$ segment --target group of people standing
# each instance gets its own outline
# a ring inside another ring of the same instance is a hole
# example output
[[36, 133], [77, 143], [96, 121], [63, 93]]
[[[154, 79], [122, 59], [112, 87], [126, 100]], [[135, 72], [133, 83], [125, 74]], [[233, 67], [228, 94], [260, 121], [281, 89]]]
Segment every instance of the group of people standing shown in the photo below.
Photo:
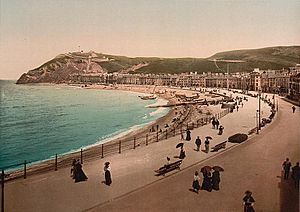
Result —
[[[205, 139], [204, 143], [205, 147], [205, 148], [204, 152], [208, 153], [209, 151], [209, 147], [210, 143], [209, 139], [211, 139], [211, 137], [207, 136]], [[199, 151], [200, 151], [201, 146], [202, 142], [199, 136], [197, 136], [196, 141], [195, 139], [196, 149], [194, 150]]]
[[198, 171], [195, 172], [192, 185], [193, 191], [197, 193], [200, 189], [205, 190], [211, 192], [214, 188], [214, 190], [218, 190], [221, 188], [219, 187], [220, 181], [220, 172], [216, 170], [215, 169], [211, 175], [211, 173], [210, 171], [206, 171], [202, 172], [203, 176], [203, 179], [201, 187], [199, 181], [200, 179]]
[[[71, 176], [73, 180], [74, 178], [75, 183], [77, 182], [86, 181], [88, 178], [84, 172], [82, 168], [82, 166], [81, 162], [77, 159], [73, 159], [71, 171]], [[104, 176], [105, 180], [102, 182], [109, 186], [112, 184], [111, 172], [110, 163], [111, 162], [105, 162], [104, 165]]]
[[299, 162], [298, 161], [294, 167], [293, 168], [291, 163], [289, 159], [290, 158], [286, 158], [286, 160], [284, 161], [282, 165], [284, 173], [284, 179], [287, 180], [289, 179], [290, 171], [292, 166], [292, 172], [291, 176], [294, 182], [295, 187], [298, 188], [299, 188], [300, 172]]
[[[211, 175], [211, 172], [209, 171], [201, 171], [203, 174], [203, 181], [201, 187], [200, 186], [200, 182], [199, 184], [200, 179], [198, 171], [195, 172], [192, 185], [192, 191], [197, 193], [198, 194], [200, 189], [203, 190], [209, 191], [210, 192], [213, 190], [219, 190], [220, 188], [219, 183], [220, 185], [220, 171], [216, 170], [215, 169]], [[243, 198], [244, 212], [255, 212], [254, 208], [253, 206], [255, 201], [253, 197], [252, 196], [252, 192], [248, 190], [245, 192], [245, 196]]]
[[224, 128], [222, 125], [221, 126], [219, 120], [214, 117], [212, 119], [212, 128], [215, 129], [219, 130], [218, 134], [221, 135], [223, 134]]
[[71, 176], [74, 180], [76, 184], [76, 182], [86, 181], [88, 178], [85, 174], [82, 168], [82, 165], [80, 161], [75, 159], [73, 159], [71, 171]]

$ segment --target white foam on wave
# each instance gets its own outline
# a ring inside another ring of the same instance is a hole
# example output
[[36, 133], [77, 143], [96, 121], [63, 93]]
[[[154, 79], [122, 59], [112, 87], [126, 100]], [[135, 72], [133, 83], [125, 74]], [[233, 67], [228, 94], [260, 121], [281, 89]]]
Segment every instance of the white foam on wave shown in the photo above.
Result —
[[[163, 106], [168, 104], [168, 100], [160, 98], [153, 104], [145, 106], [147, 107], [151, 107], [150, 106], [152, 107], [157, 106]], [[149, 116], [157, 116], [163, 113], [167, 110], [169, 110], [165, 107], [158, 107], [157, 110], [154, 111], [149, 113]]]
[[167, 108], [159, 107], [158, 109], [148, 114], [151, 116], [157, 116], [163, 113], [167, 110]]
[[158, 98], [156, 102], [152, 104], [146, 106], [144, 107], [149, 107], [162, 106], [167, 105], [168, 101], [168, 100], [160, 98]]
[[[122, 137], [130, 133], [139, 129], [140, 129], [146, 125], [153, 123], [153, 121], [151, 122], [145, 123], [143, 124], [135, 125], [127, 129], [122, 129], [115, 132], [107, 135], [100, 138], [99, 139], [96, 143], [89, 145], [81, 147], [87, 149], [96, 146], [100, 144], [108, 143], [108, 142]], [[76, 150], [72, 152], [75, 152], [79, 150]]]

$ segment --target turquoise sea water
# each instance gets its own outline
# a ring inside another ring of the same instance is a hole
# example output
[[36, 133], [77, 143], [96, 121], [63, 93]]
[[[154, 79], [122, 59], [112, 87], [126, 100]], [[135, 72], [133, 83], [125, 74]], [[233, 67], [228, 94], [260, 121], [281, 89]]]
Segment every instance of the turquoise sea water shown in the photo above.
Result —
[[0, 168], [10, 166], [14, 164], [22, 163], [24, 160], [35, 162], [51, 158], [56, 154], [62, 155], [96, 143], [106, 142], [110, 138], [116, 135], [142, 126], [166, 114], [169, 110], [148, 108], [146, 106], [162, 100], [149, 100], [145, 101], [138, 98], [139, 93], [111, 90], [101, 90], [83, 89], [75, 87], [68, 87], [60, 85], [17, 85], [12, 81], [0, 81], [0, 89], [1, 93], [0, 104]]

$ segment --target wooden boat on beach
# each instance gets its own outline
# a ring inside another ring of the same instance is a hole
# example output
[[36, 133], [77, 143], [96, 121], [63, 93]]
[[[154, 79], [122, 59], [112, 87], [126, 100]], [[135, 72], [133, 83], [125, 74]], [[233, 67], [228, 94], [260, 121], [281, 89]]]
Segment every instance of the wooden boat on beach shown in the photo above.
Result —
[[143, 100], [153, 100], [157, 98], [155, 95], [147, 95], [143, 96], [137, 96]]

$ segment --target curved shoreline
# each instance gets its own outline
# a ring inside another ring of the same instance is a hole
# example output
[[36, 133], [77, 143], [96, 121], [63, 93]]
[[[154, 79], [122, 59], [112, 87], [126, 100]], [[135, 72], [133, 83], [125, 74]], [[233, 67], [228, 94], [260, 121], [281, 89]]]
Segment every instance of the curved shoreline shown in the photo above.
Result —
[[[126, 141], [128, 143], [137, 137], [137, 148], [143, 141], [139, 140], [140, 138], [145, 139], [145, 135], [150, 130], [152, 126], [158, 125], [162, 127], [166, 123], [170, 124], [173, 118], [180, 112], [181, 116], [183, 116], [185, 110], [187, 110], [186, 106], [175, 106], [177, 107], [172, 107], [166, 115], [159, 118], [154, 121], [148, 123], [144, 126], [138, 129], [125, 134], [125, 135], [118, 137], [119, 136], [114, 136], [108, 141], [105, 144], [106, 147], [113, 148], [117, 147], [118, 143], [121, 141], [126, 145]], [[50, 158], [42, 161], [33, 162], [27, 169], [27, 175], [33, 175], [46, 172], [46, 171], [55, 170], [55, 157]], [[100, 85], [93, 85], [85, 88], [86, 89], [100, 89], [119, 90], [142, 93], [148, 94], [151, 93], [152, 87], [150, 86], [136, 86], [128, 85], [116, 87], [111, 87]], [[89, 161], [94, 160], [101, 157], [100, 152], [102, 152], [103, 144], [98, 144], [87, 148], [83, 152], [83, 161]], [[70, 152], [62, 155], [58, 158], [57, 165], [60, 168], [70, 166], [71, 162], [74, 158], [80, 158], [80, 151], [78, 152]], [[166, 95], [166, 90], [171, 93], [170, 91], [175, 90], [186, 93], [196, 92], [192, 90], [186, 90], [178, 88], [173, 88], [161, 87], [161, 89], [165, 89], [165, 93], [159, 93], [158, 95], [159, 97], [168, 101], [168, 103], [176, 103], [177, 101], [176, 97], [171, 95]], [[22, 168], [21, 168], [12, 172], [8, 180], [23, 177], [23, 172]], [[125, 146], [125, 150], [136, 148], [130, 146], [128, 149], [128, 144]], [[111, 155], [112, 153], [108, 153], [104, 155], [107, 156]], [[115, 149], [113, 154], [118, 153]], [[190, 115], [188, 112], [186, 116]], [[183, 120], [187, 119], [185, 116]], [[164, 135], [161, 133], [160, 137]], [[189, 118], [193, 121], [192, 117]], [[181, 114], [182, 110], [184, 112]]]
[[[128, 129], [124, 131], [111, 136], [102, 140], [107, 145], [115, 143], [120, 140], [126, 140], [133, 139], [133, 137], [142, 135], [149, 130], [152, 125], [159, 124], [171, 118], [172, 112], [171, 108], [165, 115], [161, 116], [156, 119], [146, 123], [142, 124], [133, 125]], [[27, 164], [27, 168], [28, 172], [34, 172], [35, 170], [45, 166], [48, 166], [55, 163], [55, 155], [48, 158], [38, 161], [30, 162]], [[98, 150], [102, 143], [97, 143], [102, 141], [96, 141], [95, 143], [81, 147], [84, 149], [84, 154], [91, 156], [96, 155]], [[65, 153], [59, 155], [59, 163], [70, 158], [79, 157], [78, 154], [80, 154], [80, 148], [75, 150], [71, 150]], [[20, 175], [21, 172], [23, 172], [23, 167], [20, 166], [23, 164], [19, 163], [18, 168], [5, 168], [8, 173], [12, 175]], [[137, 94], [148, 94], [148, 92], [134, 91], [123, 89], [117, 89], [122, 91], [131, 92], [137, 92]], [[158, 97], [165, 100], [170, 103], [170, 100], [166, 98], [160, 96]], [[136, 129], [130, 129], [140, 125], [142, 125]], [[54, 85], [49, 83], [48, 83], [42, 85]], [[62, 86], [70, 86], [70, 85], [63, 84]], [[87, 87], [86, 89], [92, 89], [92, 87]], [[99, 89], [98, 87], [93, 89]], [[114, 90], [113, 88], [109, 90]]]

